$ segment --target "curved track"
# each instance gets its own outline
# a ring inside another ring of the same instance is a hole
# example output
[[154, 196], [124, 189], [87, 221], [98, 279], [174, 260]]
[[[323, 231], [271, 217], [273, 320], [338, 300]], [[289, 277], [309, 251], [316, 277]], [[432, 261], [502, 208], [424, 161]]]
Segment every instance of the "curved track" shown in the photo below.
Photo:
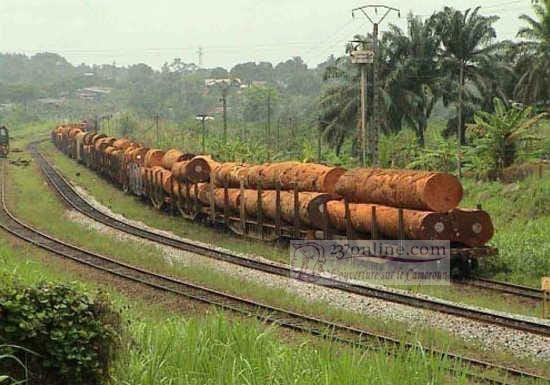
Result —
[[[5, 162], [1, 160], [1, 194], [0, 227], [14, 236], [57, 255], [139, 284], [211, 305], [246, 316], [251, 316], [278, 326], [328, 339], [335, 342], [367, 349], [376, 349], [380, 344], [409, 349], [421, 349], [424, 353], [449, 359], [450, 361], [480, 368], [486, 371], [498, 373], [498, 378], [491, 378], [466, 371], [467, 376], [475, 380], [493, 384], [507, 384], [506, 380], [500, 378], [519, 377], [543, 382], [550, 380], [532, 373], [479, 360], [425, 348], [364, 330], [328, 321], [264, 304], [211, 289], [178, 279], [162, 275], [103, 256], [66, 243], [35, 229], [16, 218], [8, 209], [5, 202]], [[462, 370], [452, 367], [448, 367], [449, 372], [456, 372]]]
[[543, 324], [499, 314], [492, 313], [448, 303], [384, 289], [353, 284], [340, 280], [295, 270], [287, 267], [244, 257], [218, 249], [185, 241], [153, 232], [144, 228], [123, 222], [98, 210], [83, 199], [68, 181], [58, 172], [54, 168], [37, 149], [36, 143], [32, 143], [28, 148], [50, 184], [68, 205], [83, 214], [103, 224], [135, 236], [164, 245], [238, 265], [281, 276], [298, 276], [305, 280], [319, 285], [333, 287], [351, 293], [371, 297], [415, 307], [427, 309], [461, 317], [546, 336], [550, 336], [550, 326]]

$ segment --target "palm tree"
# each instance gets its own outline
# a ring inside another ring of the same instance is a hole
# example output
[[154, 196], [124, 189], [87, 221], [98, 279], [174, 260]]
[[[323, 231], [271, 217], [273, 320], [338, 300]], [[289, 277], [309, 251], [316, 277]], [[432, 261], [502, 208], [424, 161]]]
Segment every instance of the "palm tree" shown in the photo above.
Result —
[[439, 95], [439, 71], [437, 63], [437, 54], [440, 40], [431, 24], [423, 21], [409, 13], [408, 20], [408, 34], [404, 33], [401, 29], [394, 25], [390, 26], [390, 31], [384, 35], [390, 57], [397, 63], [389, 67], [394, 68], [391, 74], [386, 80], [386, 89], [391, 98], [387, 98], [391, 103], [389, 107], [399, 111], [393, 114], [402, 119], [415, 130], [419, 145], [424, 146], [424, 133], [434, 105]]
[[[491, 42], [497, 36], [493, 24], [498, 20], [498, 16], [483, 16], [479, 14], [480, 7], [473, 9], [467, 9], [464, 13], [458, 10], [446, 6], [443, 10], [433, 15], [430, 20], [438, 35], [441, 39], [440, 62], [443, 78], [443, 100], [445, 104], [455, 103], [457, 110], [457, 116], [455, 120], [451, 120], [450, 125], [456, 124], [454, 128], [458, 127], [458, 134], [461, 144], [465, 144], [466, 140], [464, 127], [465, 119], [465, 112], [473, 113], [476, 107], [466, 105], [464, 100], [471, 102], [472, 98], [464, 98], [470, 95], [479, 94], [480, 89], [486, 88], [485, 82], [490, 73], [490, 64], [495, 62], [491, 55], [499, 45]], [[468, 84], [471, 89], [466, 89], [467, 82]]]
[[320, 99], [320, 108], [319, 127], [325, 137], [326, 137], [328, 144], [334, 148], [337, 155], [340, 155], [342, 147], [346, 138], [355, 132], [359, 119], [359, 111], [360, 77], [358, 69], [351, 65], [348, 57], [341, 57], [335, 60], [333, 65], [328, 66], [324, 72], [323, 79], [328, 85]]
[[515, 89], [515, 96], [526, 104], [541, 102], [545, 104], [550, 104], [550, 0], [544, 0], [538, 3], [532, 5], [536, 16], [533, 18], [524, 14], [519, 17], [528, 25], [521, 28], [517, 36], [525, 40], [518, 45], [520, 51], [520, 56], [518, 60], [516, 69], [520, 77]]
[[546, 117], [546, 113], [535, 115], [531, 107], [524, 109], [513, 106], [508, 108], [500, 98], [494, 98], [494, 112], [478, 111], [475, 115], [473, 124], [467, 126], [472, 132], [476, 146], [472, 148], [473, 154], [480, 159], [489, 172], [491, 178], [495, 178], [500, 176], [505, 168], [511, 166], [516, 159], [518, 146], [521, 141], [538, 138], [530, 134], [531, 129], [538, 124], [540, 120]]

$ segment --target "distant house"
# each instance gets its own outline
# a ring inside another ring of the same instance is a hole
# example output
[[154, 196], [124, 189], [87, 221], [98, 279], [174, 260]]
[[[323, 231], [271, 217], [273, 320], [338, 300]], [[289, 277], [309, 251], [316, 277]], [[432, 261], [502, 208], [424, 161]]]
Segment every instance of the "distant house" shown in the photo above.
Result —
[[15, 108], [15, 104], [11, 103], [3, 103], [5, 104], [0, 104], [0, 112], [6, 112], [10, 111]]
[[240, 87], [242, 83], [240, 79], [236, 78], [231, 79], [225, 78], [227, 79], [216, 79], [210, 78], [212, 79], [205, 79], [204, 83], [206, 88], [209, 88], [215, 86], [229, 86]]
[[78, 96], [80, 99], [87, 100], [91, 100], [96, 101], [111, 93], [112, 89], [111, 88], [103, 87], [89, 87], [87, 88], [80, 89], [76, 92], [78, 92]]

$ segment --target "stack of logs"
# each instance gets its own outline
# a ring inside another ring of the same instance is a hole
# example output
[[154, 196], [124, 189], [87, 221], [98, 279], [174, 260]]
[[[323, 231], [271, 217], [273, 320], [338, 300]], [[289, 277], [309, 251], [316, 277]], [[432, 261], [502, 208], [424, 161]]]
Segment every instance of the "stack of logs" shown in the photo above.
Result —
[[83, 133], [79, 128], [59, 128], [51, 135], [77, 137], [83, 142], [84, 153], [105, 154], [108, 158], [122, 160], [123, 165], [133, 162], [141, 167], [141, 174], [146, 184], [152, 185], [174, 199], [183, 201], [191, 199], [205, 206], [214, 204], [217, 209], [237, 213], [244, 207], [248, 216], [255, 218], [260, 210], [265, 218], [274, 221], [281, 219], [291, 224], [295, 223], [297, 213], [302, 227], [310, 229], [324, 229], [327, 225], [339, 233], [348, 232], [351, 228], [355, 233], [389, 239], [446, 240], [471, 247], [482, 246], [490, 240], [494, 232], [490, 216], [484, 211], [457, 208], [463, 196], [463, 189], [459, 180], [450, 174], [409, 170], [360, 168], [349, 170], [317, 164], [290, 161], [257, 165], [237, 163], [219, 163], [208, 156], [197, 156], [176, 150], [149, 149], [125, 139], [118, 139], [95, 133]]

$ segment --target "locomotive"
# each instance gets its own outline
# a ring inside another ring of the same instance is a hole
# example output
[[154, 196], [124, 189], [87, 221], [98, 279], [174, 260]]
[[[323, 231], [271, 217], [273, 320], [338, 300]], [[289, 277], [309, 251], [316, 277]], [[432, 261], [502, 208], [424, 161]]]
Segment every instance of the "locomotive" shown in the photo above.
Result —
[[0, 126], [0, 158], [7, 158], [10, 149], [9, 144], [9, 133], [8, 129], [4, 126]]

